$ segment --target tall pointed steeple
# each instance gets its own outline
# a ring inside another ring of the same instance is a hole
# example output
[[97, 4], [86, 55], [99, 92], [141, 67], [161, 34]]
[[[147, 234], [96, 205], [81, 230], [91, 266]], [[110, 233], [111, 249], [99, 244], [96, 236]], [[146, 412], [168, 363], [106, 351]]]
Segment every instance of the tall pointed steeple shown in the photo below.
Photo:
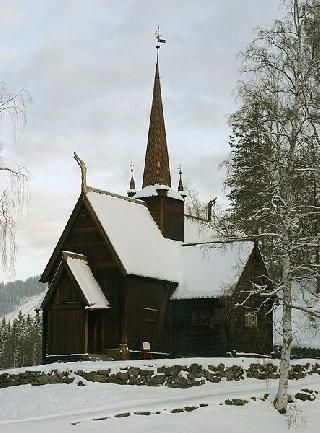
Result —
[[171, 180], [168, 151], [166, 139], [166, 134], [161, 93], [161, 89], [159, 72], [158, 49], [157, 52], [157, 57], [153, 91], [153, 98], [151, 110], [146, 153], [145, 158], [145, 164], [143, 176], [143, 188], [149, 185], [162, 184], [171, 187]]
[[163, 236], [173, 240], [180, 241], [184, 241], [184, 199], [185, 195], [181, 188], [183, 188], [182, 179], [179, 191], [176, 191], [171, 188], [171, 179], [165, 126], [161, 93], [158, 52], [161, 44], [167, 41], [160, 36], [159, 26], [156, 35], [157, 43], [156, 47], [157, 53], [156, 67], [154, 80], [153, 95], [150, 117], [147, 146], [145, 158], [145, 163], [142, 189], [134, 194], [134, 198], [140, 199], [144, 201], [152, 217], [158, 226]]

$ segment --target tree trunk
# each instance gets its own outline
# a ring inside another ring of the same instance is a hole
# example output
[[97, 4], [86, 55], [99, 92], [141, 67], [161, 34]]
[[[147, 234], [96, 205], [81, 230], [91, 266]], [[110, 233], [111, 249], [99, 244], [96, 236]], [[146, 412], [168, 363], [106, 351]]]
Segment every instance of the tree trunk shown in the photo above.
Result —
[[280, 375], [277, 396], [274, 403], [276, 409], [281, 413], [286, 413], [288, 402], [288, 379], [289, 373], [292, 342], [292, 328], [291, 307], [292, 303], [291, 282], [289, 247], [289, 237], [287, 221], [286, 221], [283, 227], [283, 244], [284, 250], [282, 267], [283, 265], [283, 321], [282, 328], [283, 338], [280, 365]]

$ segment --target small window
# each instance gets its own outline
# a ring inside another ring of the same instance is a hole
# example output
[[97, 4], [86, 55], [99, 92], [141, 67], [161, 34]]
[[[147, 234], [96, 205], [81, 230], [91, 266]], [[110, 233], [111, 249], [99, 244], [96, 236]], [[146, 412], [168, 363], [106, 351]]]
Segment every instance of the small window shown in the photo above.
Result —
[[252, 328], [256, 328], [257, 326], [257, 312], [255, 311], [249, 311], [251, 312], [247, 312], [244, 314], [245, 322], [245, 327]]
[[148, 322], [152, 323], [156, 322], [158, 310], [153, 308], [145, 307], [144, 310], [144, 322]]

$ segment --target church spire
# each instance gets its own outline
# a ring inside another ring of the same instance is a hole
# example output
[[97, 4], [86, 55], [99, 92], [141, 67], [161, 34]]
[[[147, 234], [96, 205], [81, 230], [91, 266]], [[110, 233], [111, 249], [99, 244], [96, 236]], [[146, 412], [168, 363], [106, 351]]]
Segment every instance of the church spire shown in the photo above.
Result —
[[130, 164], [130, 170], [131, 176], [129, 186], [129, 190], [127, 192], [128, 197], [133, 197], [135, 195], [136, 191], [134, 176], [133, 171], [134, 173], [134, 165], [132, 161]]
[[156, 35], [157, 35], [158, 44], [157, 47], [157, 57], [153, 91], [153, 97], [151, 109], [146, 153], [145, 158], [145, 166], [143, 176], [143, 187], [150, 185], [163, 184], [171, 187], [171, 180], [168, 151], [166, 139], [166, 134], [161, 93], [161, 89], [159, 71], [158, 51], [160, 46], [159, 43], [166, 41], [160, 38], [159, 29]]

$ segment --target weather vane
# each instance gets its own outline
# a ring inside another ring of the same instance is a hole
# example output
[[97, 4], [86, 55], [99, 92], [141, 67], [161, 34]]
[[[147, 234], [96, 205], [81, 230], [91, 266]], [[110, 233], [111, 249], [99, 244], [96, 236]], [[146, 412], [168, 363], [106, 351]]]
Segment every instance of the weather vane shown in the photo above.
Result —
[[161, 45], [159, 44], [163, 44], [167, 42], [166, 41], [165, 38], [164, 40], [161, 34], [160, 33], [160, 29], [158, 25], [156, 32], [155, 31], [155, 35], [157, 40], [156, 50], [157, 49], [158, 51]]
[[130, 165], [130, 171], [133, 176], [134, 168], [134, 164], [131, 160]]

